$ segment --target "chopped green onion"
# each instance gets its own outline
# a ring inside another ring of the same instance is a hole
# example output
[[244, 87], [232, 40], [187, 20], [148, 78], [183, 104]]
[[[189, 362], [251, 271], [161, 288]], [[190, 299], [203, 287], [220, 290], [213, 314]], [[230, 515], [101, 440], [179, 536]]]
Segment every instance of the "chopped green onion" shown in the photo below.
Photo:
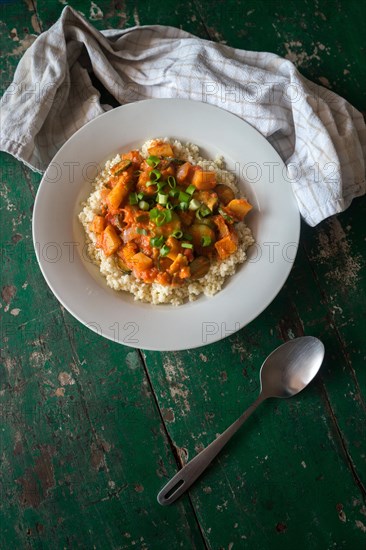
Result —
[[180, 205], [179, 206], [182, 211], [186, 211], [188, 208], [188, 203], [186, 202], [180, 202]]
[[196, 217], [199, 219], [203, 219], [202, 218], [207, 216], [212, 213], [210, 209], [205, 205], [203, 204], [200, 208], [196, 213]]
[[141, 235], [146, 235], [148, 234], [147, 230], [143, 228], [137, 227], [136, 232]]
[[146, 160], [146, 161], [148, 165], [155, 168], [160, 162], [160, 160], [157, 156], [151, 155]]
[[160, 251], [160, 255], [162, 256], [166, 256], [170, 251], [170, 248], [166, 245], [165, 244], [161, 247]]
[[147, 186], [145, 187], [149, 187], [155, 185], [156, 183], [150, 180], [148, 181], [147, 181], [145, 185]]
[[166, 222], [170, 222], [172, 219], [172, 214], [171, 210], [165, 210], [166, 218]]
[[183, 237], [183, 232], [180, 230], [175, 230], [172, 234], [172, 236], [176, 238], [177, 239], [179, 239]]
[[192, 199], [189, 204], [189, 209], [193, 211], [198, 210], [201, 206], [201, 202], [196, 199]]
[[160, 227], [161, 226], [165, 223], [166, 223], [166, 216], [165, 211], [161, 211], [159, 215], [154, 219], [156, 226]]
[[135, 170], [133, 173], [134, 176], [138, 176], [143, 172], [140, 170]]
[[193, 239], [192, 235], [184, 233], [183, 236], [184, 239], [190, 241]]
[[190, 199], [191, 198], [190, 195], [182, 191], [180, 191], [179, 196], [179, 201], [181, 202], [185, 202], [187, 203]]
[[180, 193], [178, 189], [172, 189], [169, 191], [169, 195], [174, 198], [175, 196], [176, 198], [179, 194]]
[[158, 204], [162, 205], [166, 205], [168, 201], [168, 195], [162, 193], [158, 193], [157, 198], [157, 200]]
[[164, 241], [164, 237], [162, 236], [156, 236], [150, 239], [150, 245], [154, 247], [160, 247], [163, 245]]
[[155, 169], [151, 171], [149, 175], [151, 180], [154, 182], [156, 182], [160, 179], [161, 175], [161, 172], [158, 170]]
[[134, 193], [130, 193], [129, 198], [129, 204], [132, 205], [136, 205], [138, 202], [138, 197], [136, 192], [132, 192]]
[[169, 210], [173, 210], [174, 208], [174, 206], [169, 202], [166, 204], [166, 208]]
[[143, 200], [140, 200], [139, 204], [139, 208], [142, 210], [146, 211], [149, 210], [150, 206], [148, 202]]
[[212, 241], [211, 237], [206, 235], [202, 237], [201, 243], [202, 247], [206, 247], [211, 245]]
[[186, 189], [185, 192], [189, 194], [189, 195], [193, 195], [194, 191], [196, 191], [196, 187], [194, 185], [190, 184]]
[[141, 200], [144, 198], [144, 194], [141, 192], [137, 194], [138, 199]]
[[168, 176], [167, 180], [169, 185], [171, 189], [175, 189], [177, 184], [176, 181], [175, 177], [173, 176]]
[[163, 189], [166, 184], [166, 182], [160, 181], [162, 182], [158, 182], [157, 185], [157, 191], [159, 192]]
[[184, 242], [182, 243], [181, 244], [182, 248], [191, 249], [193, 249], [193, 244], [191, 243]]
[[153, 208], [149, 213], [149, 216], [151, 220], [155, 220], [157, 217], [161, 212], [162, 211], [157, 208]]

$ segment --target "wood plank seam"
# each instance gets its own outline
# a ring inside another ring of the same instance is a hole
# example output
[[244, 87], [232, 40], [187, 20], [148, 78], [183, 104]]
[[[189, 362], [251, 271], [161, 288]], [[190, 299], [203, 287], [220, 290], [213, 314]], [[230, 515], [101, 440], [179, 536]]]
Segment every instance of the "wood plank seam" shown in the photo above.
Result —
[[358, 474], [354, 465], [351, 457], [347, 449], [347, 446], [337, 421], [337, 419], [330, 402], [326, 388], [320, 375], [321, 382], [321, 386], [322, 392], [324, 396], [325, 403], [329, 411], [330, 417], [333, 423], [340, 441], [341, 447], [344, 453], [346, 460], [348, 466], [350, 470], [356, 484], [360, 490], [364, 500], [366, 500], [366, 488], [363, 483]]
[[[143, 368], [149, 385], [152, 396], [162, 424], [164, 429], [164, 432], [176, 463], [178, 468], [182, 468], [183, 464], [181, 458], [178, 453], [173, 441], [170, 435], [159, 404], [147, 367], [144, 355], [141, 350], [137, 350], [140, 357], [142, 361]], [[188, 490], [187, 495], [191, 509], [200, 533], [204, 545], [207, 550], [210, 550], [203, 531], [198, 518], [190, 495]]]

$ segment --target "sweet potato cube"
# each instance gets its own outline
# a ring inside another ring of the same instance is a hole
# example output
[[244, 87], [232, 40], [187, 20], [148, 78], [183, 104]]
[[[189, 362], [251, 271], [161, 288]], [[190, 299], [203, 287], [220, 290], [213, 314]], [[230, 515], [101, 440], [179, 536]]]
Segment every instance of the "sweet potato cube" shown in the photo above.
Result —
[[90, 230], [96, 234], [98, 235], [99, 234], [103, 232], [105, 228], [105, 219], [104, 217], [99, 215], [95, 215], [93, 220], [91, 224], [90, 225]]
[[190, 178], [192, 173], [192, 167], [191, 163], [187, 162], [186, 162], [177, 168], [176, 179], [179, 184], [189, 183]]
[[131, 181], [128, 173], [122, 173], [117, 182], [106, 198], [106, 202], [109, 208], [112, 212], [118, 209], [127, 197], [131, 189]]
[[138, 246], [134, 243], [130, 242], [126, 244], [118, 251], [118, 254], [121, 258], [127, 262], [130, 262], [132, 257], [136, 254], [138, 250]]
[[178, 255], [182, 250], [180, 243], [175, 237], [171, 236], [170, 235], [166, 241], [166, 245], [171, 249], [167, 255], [168, 258], [174, 261]]
[[208, 190], [213, 189], [216, 185], [216, 176], [215, 172], [211, 171], [196, 170], [193, 175], [191, 183], [199, 190]]
[[102, 234], [102, 247], [104, 252], [107, 257], [111, 255], [116, 252], [119, 247], [121, 243], [121, 239], [117, 234], [115, 229], [112, 225], [108, 225], [105, 229]]
[[215, 243], [215, 247], [217, 251], [219, 257], [222, 261], [227, 258], [237, 250], [237, 237], [235, 233], [230, 233], [229, 235], [220, 240]]
[[131, 264], [133, 264], [133, 267], [136, 272], [142, 272], [148, 270], [153, 264], [153, 260], [142, 252], [137, 252], [139, 253], [134, 254], [131, 259]]
[[177, 256], [171, 265], [168, 270], [170, 274], [174, 274], [179, 272], [182, 268], [186, 267], [188, 263], [187, 258], [182, 254], [178, 254]]
[[148, 148], [148, 151], [149, 155], [158, 156], [162, 156], [173, 157], [174, 155], [173, 149], [169, 143], [161, 141], [156, 141], [152, 146]]
[[242, 221], [246, 215], [252, 208], [252, 206], [249, 202], [244, 199], [232, 199], [228, 204], [226, 208], [232, 215], [236, 220]]

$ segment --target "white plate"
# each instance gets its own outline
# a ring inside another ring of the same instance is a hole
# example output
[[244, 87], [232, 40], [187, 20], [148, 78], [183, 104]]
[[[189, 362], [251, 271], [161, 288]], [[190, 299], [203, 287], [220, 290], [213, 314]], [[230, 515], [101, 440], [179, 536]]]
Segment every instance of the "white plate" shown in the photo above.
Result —
[[[176, 350], [193, 348], [219, 340], [245, 326], [265, 309], [281, 289], [291, 269], [299, 241], [300, 223], [299, 213], [282, 160], [262, 135], [241, 119], [221, 109], [204, 103], [177, 99], [162, 99], [141, 101], [112, 110], [95, 119], [74, 134], [55, 156], [41, 182], [35, 202], [33, 220], [33, 237], [38, 261], [43, 274], [53, 293], [69, 312], [81, 322], [104, 337], [129, 346], [155, 350]], [[108, 287], [97, 266], [92, 265], [85, 254], [85, 235], [76, 215], [81, 209], [80, 203], [91, 193], [91, 182], [106, 160], [117, 153], [140, 147], [147, 139], [166, 136], [197, 144], [206, 158], [214, 158], [219, 154], [224, 156], [229, 170], [235, 170], [239, 177], [239, 184], [254, 207], [247, 220], [256, 240], [256, 245], [250, 248], [249, 258], [226, 283], [223, 289], [212, 298], [200, 297], [196, 301], [176, 307], [167, 305], [155, 306], [134, 301], [131, 294], [114, 291]]]

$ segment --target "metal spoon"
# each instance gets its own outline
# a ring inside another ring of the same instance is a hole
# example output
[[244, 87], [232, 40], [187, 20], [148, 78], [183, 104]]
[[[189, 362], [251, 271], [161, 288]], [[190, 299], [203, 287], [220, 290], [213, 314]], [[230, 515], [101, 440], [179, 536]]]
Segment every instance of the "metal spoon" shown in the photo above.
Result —
[[215, 440], [189, 462], [170, 480], [158, 494], [157, 499], [161, 505], [167, 505], [172, 503], [184, 493], [197, 479], [246, 420], [254, 411], [261, 402], [270, 397], [286, 398], [294, 396], [306, 387], [318, 372], [324, 357], [324, 344], [318, 339], [311, 336], [305, 336], [288, 341], [280, 346], [271, 353], [264, 362], [260, 371], [261, 392], [252, 405], [229, 427]]

